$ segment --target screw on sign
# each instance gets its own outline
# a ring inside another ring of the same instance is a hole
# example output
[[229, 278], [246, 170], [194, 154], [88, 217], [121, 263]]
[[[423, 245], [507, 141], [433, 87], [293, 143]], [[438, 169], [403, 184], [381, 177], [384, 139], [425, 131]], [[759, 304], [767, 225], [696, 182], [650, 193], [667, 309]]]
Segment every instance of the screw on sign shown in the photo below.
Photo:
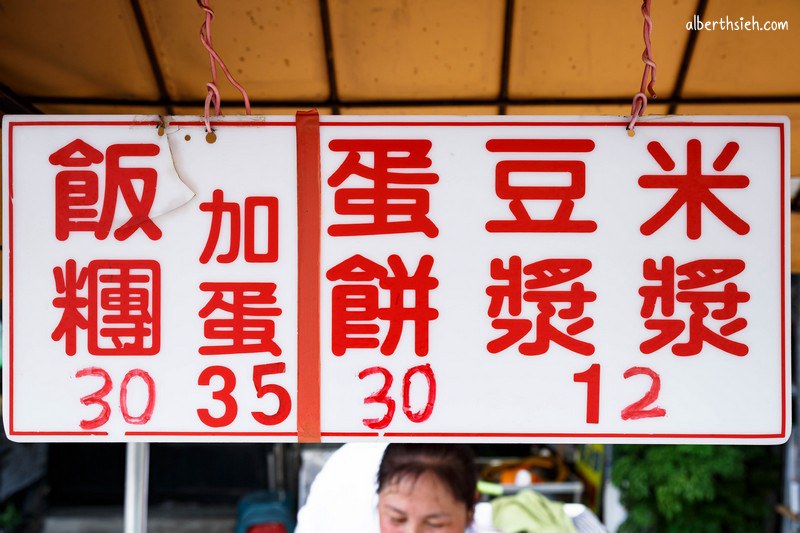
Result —
[[[129, 220], [115, 230], [114, 235], [117, 240], [125, 240], [140, 228], [151, 240], [161, 239], [162, 232], [149, 217], [155, 197], [157, 181], [156, 169], [145, 167], [121, 167], [120, 160], [124, 157], [155, 157], [161, 149], [155, 144], [112, 144], [105, 151], [105, 186], [99, 218], [96, 206], [99, 196], [98, 165], [104, 161], [104, 154], [78, 138], [52, 154], [49, 160], [52, 165], [66, 168], [56, 174], [55, 187], [56, 237], [60, 240], [66, 240], [71, 232], [94, 232], [96, 238], [104, 240], [110, 232], [117, 206], [117, 198], [120, 193], [131, 215]], [[137, 195], [134, 181], [141, 181], [141, 195]]]

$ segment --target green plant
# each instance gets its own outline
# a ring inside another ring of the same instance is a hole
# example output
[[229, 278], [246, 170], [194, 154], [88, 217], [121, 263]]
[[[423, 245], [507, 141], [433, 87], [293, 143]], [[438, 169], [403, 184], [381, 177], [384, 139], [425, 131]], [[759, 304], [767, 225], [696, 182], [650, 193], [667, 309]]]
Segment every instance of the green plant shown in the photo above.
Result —
[[780, 485], [779, 458], [773, 448], [756, 446], [646, 445], [615, 446], [612, 479], [620, 491], [622, 503], [628, 511], [628, 518], [620, 529], [620, 533], [653, 531], [666, 532], [749, 532], [762, 530], [772, 511], [769, 499]]
[[5, 506], [5, 507], [0, 515], [0, 531], [7, 532], [14, 531], [22, 522], [22, 516], [20, 512], [13, 503], [12, 503]]

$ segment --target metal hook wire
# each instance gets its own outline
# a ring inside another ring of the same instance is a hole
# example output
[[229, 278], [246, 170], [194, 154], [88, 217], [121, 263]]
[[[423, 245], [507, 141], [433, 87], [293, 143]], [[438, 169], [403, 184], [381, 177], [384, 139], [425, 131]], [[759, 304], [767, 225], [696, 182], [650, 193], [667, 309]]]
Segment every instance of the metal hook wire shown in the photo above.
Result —
[[215, 115], [220, 115], [221, 103], [221, 99], [217, 84], [217, 65], [220, 67], [228, 80], [233, 86], [237, 88], [242, 95], [247, 115], [251, 115], [250, 102], [247, 93], [243, 86], [236, 81], [219, 55], [213, 48], [211, 30], [211, 23], [214, 17], [214, 12], [209, 5], [207, 0], [197, 0], [197, 4], [205, 13], [205, 18], [200, 30], [200, 39], [202, 44], [209, 54], [212, 78], [206, 85], [207, 89], [207, 94], [205, 102], [204, 119], [207, 133], [212, 133], [212, 129], [210, 123], [210, 108], [212, 101], [214, 105]]
[[656, 64], [653, 58], [651, 38], [653, 25], [650, 13], [651, 0], [644, 0], [641, 9], [644, 18], [643, 33], [643, 37], [645, 48], [642, 54], [642, 60], [645, 64], [640, 90], [633, 98], [631, 110], [631, 119], [626, 129], [633, 132], [636, 121], [644, 112], [647, 106], [648, 100], [646, 92], [650, 94], [651, 98], [656, 98], [654, 86], [656, 79]]

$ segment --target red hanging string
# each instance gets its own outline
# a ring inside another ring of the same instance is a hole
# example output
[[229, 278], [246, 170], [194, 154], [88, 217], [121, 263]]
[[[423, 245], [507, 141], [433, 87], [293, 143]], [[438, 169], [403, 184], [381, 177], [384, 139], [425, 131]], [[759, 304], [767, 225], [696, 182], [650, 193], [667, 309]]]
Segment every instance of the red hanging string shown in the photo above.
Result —
[[643, 36], [645, 48], [642, 54], [642, 60], [645, 64], [640, 91], [634, 95], [631, 110], [631, 119], [626, 129], [632, 132], [637, 120], [645, 111], [647, 104], [647, 98], [645, 91], [647, 90], [652, 98], [656, 98], [654, 87], [656, 79], [656, 64], [653, 58], [652, 53], [651, 37], [653, 24], [650, 12], [651, 0], [644, 0], [641, 8], [644, 19]]
[[200, 29], [200, 39], [203, 45], [208, 52], [210, 61], [212, 80], [206, 84], [207, 90], [204, 119], [207, 132], [211, 134], [212, 130], [210, 123], [210, 106], [213, 101], [215, 115], [220, 115], [221, 99], [217, 84], [217, 64], [220, 67], [228, 80], [233, 86], [237, 88], [242, 95], [247, 115], [251, 114], [249, 98], [245, 89], [234, 78], [217, 52], [213, 49], [211, 31], [211, 23], [214, 16], [214, 12], [209, 5], [209, 0], [197, 0], [197, 4], [205, 13], [205, 20]]

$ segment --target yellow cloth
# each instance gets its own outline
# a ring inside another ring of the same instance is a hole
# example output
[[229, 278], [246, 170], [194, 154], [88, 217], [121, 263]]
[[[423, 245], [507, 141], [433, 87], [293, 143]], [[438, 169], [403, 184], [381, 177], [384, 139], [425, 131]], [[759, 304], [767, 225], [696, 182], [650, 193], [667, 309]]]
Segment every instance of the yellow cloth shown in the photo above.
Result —
[[524, 490], [512, 496], [497, 498], [492, 501], [493, 519], [494, 527], [505, 533], [575, 533], [576, 530], [571, 520], [563, 510], [563, 504], [548, 500], [545, 496], [530, 490]]

